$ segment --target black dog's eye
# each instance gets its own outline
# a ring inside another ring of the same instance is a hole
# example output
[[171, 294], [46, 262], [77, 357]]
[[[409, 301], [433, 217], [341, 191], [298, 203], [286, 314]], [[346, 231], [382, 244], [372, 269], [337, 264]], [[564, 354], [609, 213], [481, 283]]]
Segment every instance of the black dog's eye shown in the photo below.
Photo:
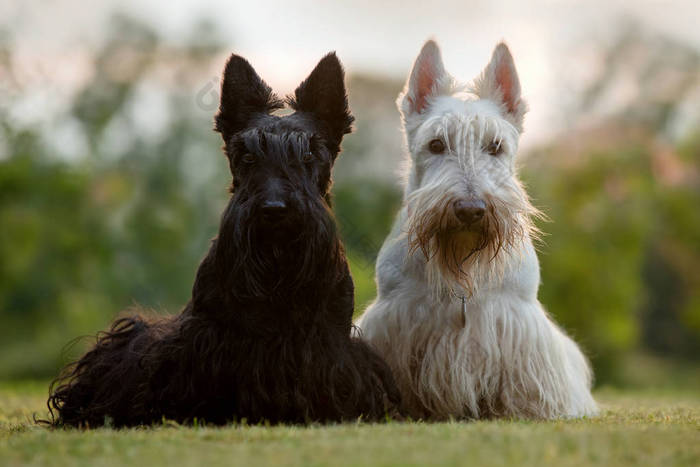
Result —
[[485, 149], [485, 151], [489, 154], [493, 156], [497, 156], [501, 154], [503, 151], [503, 147], [500, 141], [492, 141]]
[[313, 152], [309, 151], [302, 156], [302, 162], [304, 163], [308, 163], [312, 162], [315, 158]]
[[247, 164], [251, 164], [255, 162], [256, 161], [256, 157], [253, 154], [247, 153], [243, 155], [241, 159], [242, 161], [243, 162]]
[[442, 154], [445, 150], [445, 146], [444, 142], [440, 139], [434, 139], [430, 142], [428, 147], [430, 152], [434, 154]]

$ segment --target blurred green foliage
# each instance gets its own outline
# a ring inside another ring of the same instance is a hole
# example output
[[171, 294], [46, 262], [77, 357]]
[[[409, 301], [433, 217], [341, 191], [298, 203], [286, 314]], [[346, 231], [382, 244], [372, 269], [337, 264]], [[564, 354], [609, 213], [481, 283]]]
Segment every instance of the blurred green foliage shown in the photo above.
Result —
[[[0, 102], [0, 378], [50, 376], [82, 346], [63, 356], [61, 349], [71, 338], [103, 329], [123, 309], [137, 305], [175, 313], [187, 300], [198, 263], [216, 232], [219, 215], [227, 198], [228, 170], [220, 150], [220, 137], [211, 130], [212, 109], [199, 100], [203, 85], [226, 54], [206, 23], [198, 24], [180, 46], [165, 43], [147, 26], [123, 17], [116, 17], [104, 43], [94, 51], [91, 74], [51, 117], [30, 122], [15, 115], [31, 92], [15, 72], [11, 44], [6, 36], [0, 43], [0, 72], [9, 79], [9, 98]], [[618, 120], [619, 128], [606, 128], [609, 144], [583, 144], [571, 155], [565, 137], [526, 156], [523, 175], [536, 204], [552, 219], [540, 226], [547, 234], [539, 247], [543, 281], [541, 297], [547, 309], [591, 354], [599, 382], [620, 382], [619, 361], [629, 352], [641, 349], [690, 361], [700, 356], [700, 184], [700, 133], [660, 148], [655, 136], [664, 122]], [[361, 153], [380, 146], [362, 138], [359, 129], [341, 156], [343, 170], [334, 187], [335, 209], [355, 280], [357, 313], [375, 297], [374, 260], [400, 206], [401, 194], [396, 184], [363, 169]], [[398, 89], [375, 78], [365, 81], [385, 93], [393, 120], [376, 128], [395, 132], [399, 122], [392, 103]], [[661, 102], [665, 111], [652, 114], [665, 119], [673, 102]], [[368, 104], [357, 98], [353, 107], [361, 109]], [[596, 90], [585, 96], [594, 101]]]
[[[691, 186], [663, 187], [651, 171], [653, 155], [648, 147], [628, 143], [586, 155], [586, 159], [566, 167], [555, 164], [536, 165], [536, 173], [527, 170], [524, 177], [531, 182], [531, 195], [552, 221], [540, 225], [547, 234], [539, 249], [542, 274], [541, 299], [551, 312], [577, 339], [588, 351], [595, 365], [597, 377], [603, 381], [615, 380], [618, 359], [628, 350], [644, 345], [658, 352], [695, 358], [700, 350], [697, 327], [692, 327], [692, 319], [699, 312], [694, 297], [699, 286], [700, 254], [696, 237], [700, 232], [700, 217], [697, 212], [700, 201], [700, 190]], [[532, 157], [550, 160], [557, 156], [561, 148], [553, 148]], [[669, 298], [665, 279], [675, 276], [675, 293]], [[668, 249], [682, 249], [681, 257], [675, 258]], [[652, 274], [663, 269], [662, 275]], [[700, 151], [700, 144], [693, 150]]]
[[371, 179], [346, 179], [334, 186], [334, 210], [348, 254], [356, 291], [356, 315], [360, 314], [376, 296], [376, 285], [374, 281], [374, 265], [377, 255], [386, 235], [389, 231], [401, 203], [401, 196], [397, 189], [392, 185]]
[[[194, 99], [190, 84], [202, 79], [195, 73], [214, 58], [219, 47], [213, 42], [205, 43], [196, 26], [193, 41], [179, 48], [167, 48], [148, 27], [125, 17], [115, 17], [105, 44], [95, 52], [93, 76], [67, 99], [63, 110], [48, 121], [26, 124], [10, 115], [33, 90], [23, 88], [18, 79], [9, 90], [10, 99], [0, 107], [0, 142], [8, 153], [0, 164], [0, 375], [22, 377], [51, 375], [70, 355], [62, 355], [62, 346], [78, 335], [93, 334], [107, 325], [121, 309], [139, 305], [174, 312], [187, 301], [197, 265], [217, 227], [218, 217], [227, 196], [228, 175], [219, 141], [211, 129], [211, 113], [203, 114]], [[161, 122], [144, 119], [152, 110], [149, 101], [142, 102], [145, 88], [166, 65], [175, 79], [170, 89], [152, 89], [168, 115]], [[6, 76], [15, 77], [11, 59], [1, 62]], [[75, 152], [69, 161], [56, 157], [68, 147]], [[12, 58], [10, 44], [4, 44], [2, 56]], [[60, 132], [65, 127], [78, 128], [66, 137]]]

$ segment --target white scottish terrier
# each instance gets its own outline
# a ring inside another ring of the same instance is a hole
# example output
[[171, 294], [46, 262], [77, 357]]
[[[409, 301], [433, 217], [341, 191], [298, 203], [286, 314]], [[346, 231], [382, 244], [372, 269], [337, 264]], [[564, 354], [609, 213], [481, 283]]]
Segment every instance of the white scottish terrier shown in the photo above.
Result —
[[542, 418], [573, 417], [596, 414], [597, 408], [591, 393], [591, 368], [578, 346], [551, 320], [536, 297], [541, 275], [532, 239], [537, 233], [531, 218], [539, 215], [516, 175], [514, 161], [526, 106], [520, 95], [520, 85], [511, 54], [505, 44], [498, 44], [488, 65], [471, 87], [459, 86], [444, 69], [438, 45], [431, 40], [424, 45], [398, 102], [410, 156], [403, 207], [379, 254], [377, 265], [378, 297], [357, 323], [366, 339], [383, 355], [393, 370], [402, 395], [407, 416], [432, 419], [510, 417]]

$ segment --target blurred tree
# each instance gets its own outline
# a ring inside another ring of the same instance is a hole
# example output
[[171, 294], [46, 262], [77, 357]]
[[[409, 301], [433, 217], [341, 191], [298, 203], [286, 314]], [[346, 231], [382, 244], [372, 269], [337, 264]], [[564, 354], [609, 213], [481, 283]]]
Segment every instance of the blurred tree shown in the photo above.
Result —
[[[700, 203], [700, 142], [697, 116], [689, 115], [687, 108], [700, 106], [700, 55], [696, 50], [662, 38], [647, 35], [634, 25], [621, 33], [617, 41], [605, 50], [601, 74], [589, 84], [577, 106], [566, 111], [591, 125], [575, 125], [551, 144], [534, 152], [528, 160], [525, 175], [537, 204], [554, 222], [541, 226], [547, 234], [540, 256], [543, 276], [542, 299], [552, 313], [587, 347], [592, 357], [599, 381], [616, 381], [617, 366], [626, 351], [641, 347], [683, 359], [700, 359], [700, 312], [698, 308], [700, 284], [700, 217], [696, 208]], [[610, 109], [610, 95], [633, 83], [628, 99]]]
[[397, 187], [379, 180], [367, 177], [354, 179], [345, 179], [334, 186], [334, 208], [339, 227], [348, 255], [355, 285], [356, 308], [355, 312], [358, 316], [376, 296], [376, 285], [374, 279], [374, 268], [377, 255], [390, 228], [401, 203], [401, 194]]
[[[537, 168], [537, 181], [532, 181], [531, 195], [552, 221], [540, 226], [547, 234], [540, 248], [540, 258], [542, 277], [541, 300], [552, 314], [566, 327], [589, 353], [596, 368], [597, 377], [604, 381], [613, 377], [617, 356], [636, 345], [639, 331], [635, 316], [645, 298], [640, 272], [651, 219], [646, 211], [649, 186], [648, 177], [644, 177], [644, 149], [632, 147], [622, 150], [593, 154], [585, 164], [568, 167], [554, 167], [550, 165]], [[559, 148], [545, 152], [541, 157], [551, 160], [558, 156]], [[535, 175], [527, 175], [525, 179], [534, 179]]]
[[356, 252], [373, 268], [376, 257], [391, 226], [401, 203], [401, 194], [395, 187], [370, 178], [347, 180], [342, 183], [338, 183], [334, 188], [334, 207], [346, 247]]
[[[151, 28], [128, 17], [116, 15], [102, 47], [95, 52], [93, 75], [76, 93], [65, 114], [53, 115], [53, 122], [77, 121], [80, 139], [87, 141], [86, 154], [71, 154], [71, 163], [58, 161], [54, 156], [55, 146], [67, 143], [46, 138], [46, 125], [23, 124], [9, 117], [12, 101], [2, 107], [1, 144], [10, 154], [0, 162], [0, 318], [0, 374], [15, 376], [49, 375], [60, 365], [60, 349], [71, 337], [93, 333], [106, 326], [116, 313], [134, 303], [175, 312], [187, 300], [196, 267], [216, 229], [218, 213], [225, 196], [228, 179], [218, 137], [211, 129], [211, 120], [199, 116], [191, 86], [210, 77], [202, 74], [221, 50], [212, 33], [202, 34], [202, 24], [195, 27], [193, 39], [178, 47], [166, 46]], [[16, 102], [33, 92], [15, 81], [12, 97]], [[0, 60], [1, 74], [14, 76], [13, 60]], [[160, 78], [164, 70], [170, 72], [170, 80]]]
[[[661, 180], [655, 191], [655, 197], [650, 208], [655, 214], [654, 236], [649, 243], [643, 274], [644, 282], [648, 286], [649, 301], [642, 310], [642, 326], [645, 345], [656, 353], [689, 359], [700, 360], [700, 213], [697, 208], [700, 204], [700, 131], [682, 144], [676, 154], [681, 165], [680, 178], [670, 184]], [[661, 157], [669, 157], [668, 153], [662, 153]]]

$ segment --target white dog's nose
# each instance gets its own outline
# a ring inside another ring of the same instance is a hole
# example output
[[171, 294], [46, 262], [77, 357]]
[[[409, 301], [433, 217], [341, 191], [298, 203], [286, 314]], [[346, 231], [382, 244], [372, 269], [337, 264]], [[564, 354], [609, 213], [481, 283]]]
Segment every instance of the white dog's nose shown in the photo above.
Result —
[[453, 205], [456, 217], [466, 226], [470, 226], [481, 221], [485, 213], [486, 206], [484, 202], [478, 199], [474, 200], [466, 200], [462, 199], [454, 202]]

